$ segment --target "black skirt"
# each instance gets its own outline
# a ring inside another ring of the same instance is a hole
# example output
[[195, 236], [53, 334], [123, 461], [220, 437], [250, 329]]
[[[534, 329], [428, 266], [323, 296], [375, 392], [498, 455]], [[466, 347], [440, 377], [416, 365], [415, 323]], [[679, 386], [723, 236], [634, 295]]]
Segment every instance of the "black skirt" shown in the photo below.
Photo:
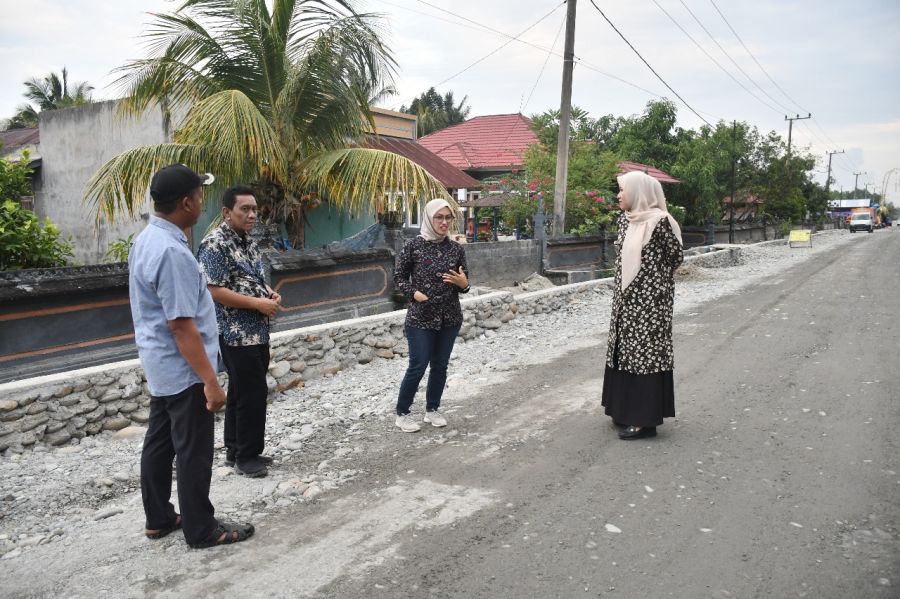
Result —
[[605, 371], [601, 402], [605, 409], [605, 414], [611, 417], [617, 423], [629, 426], [650, 427], [663, 424], [663, 418], [675, 416], [673, 372], [671, 370], [651, 374], [639, 375], [612, 368], [607, 365]]

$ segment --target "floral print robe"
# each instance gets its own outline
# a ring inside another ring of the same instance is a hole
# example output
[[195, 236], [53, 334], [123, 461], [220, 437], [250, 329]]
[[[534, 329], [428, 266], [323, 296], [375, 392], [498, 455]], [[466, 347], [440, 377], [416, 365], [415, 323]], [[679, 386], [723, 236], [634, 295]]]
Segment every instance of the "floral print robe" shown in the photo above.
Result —
[[[607, 366], [631, 373], [642, 375], [673, 370], [672, 322], [674, 295], [674, 272], [683, 262], [683, 250], [667, 219], [661, 219], [656, 226], [649, 241], [642, 249], [640, 268], [635, 278], [625, 290], [621, 290], [621, 249], [629, 223], [623, 212], [617, 220], [618, 234], [615, 244], [617, 249], [615, 284], [608, 341]], [[615, 352], [618, 343], [618, 360], [615, 364]]]

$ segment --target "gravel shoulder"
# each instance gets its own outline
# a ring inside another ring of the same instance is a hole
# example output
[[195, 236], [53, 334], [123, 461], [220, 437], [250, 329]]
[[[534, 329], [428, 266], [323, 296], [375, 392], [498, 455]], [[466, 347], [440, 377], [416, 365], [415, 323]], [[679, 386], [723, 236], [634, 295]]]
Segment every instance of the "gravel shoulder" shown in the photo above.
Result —
[[[596, 400], [584, 401], [585, 389], [568, 388], [564, 370], [557, 381], [536, 375], [537, 366], [563, 363], [572, 352], [593, 349], [597, 362], [602, 364], [610, 301], [609, 291], [600, 291], [555, 313], [519, 317], [503, 328], [456, 347], [444, 402], [452, 426], [408, 436], [394, 432], [392, 411], [397, 386], [406, 366], [405, 360], [379, 361], [317, 380], [279, 395], [270, 405], [266, 451], [277, 460], [268, 477], [258, 481], [235, 476], [218, 450], [211, 495], [220, 516], [255, 523], [259, 537], [241, 547], [190, 552], [178, 534], [156, 543], [144, 539], [139, 482], [140, 429], [82, 439], [80, 443], [59, 448], [44, 447], [0, 459], [0, 596], [161, 596], [176, 595], [184, 582], [213, 594], [225, 583], [215, 575], [222, 570], [252, 577], [253, 563], [246, 552], [288, 566], [306, 564], [302, 570], [262, 577], [253, 588], [261, 595], [283, 596], [312, 594], [351, 572], [362, 573], [397, 556], [398, 512], [406, 519], [420, 517], [426, 528], [454, 526], [497, 500], [487, 491], [420, 479], [414, 468], [398, 476], [397, 464], [403, 455], [459, 454], [459, 461], [490, 470], [492, 455], [543, 440], [562, 417], [595, 408], [599, 400], [599, 372], [588, 384]], [[777, 243], [744, 248], [742, 265], [712, 269], [687, 265], [678, 274], [676, 297], [676, 334], [687, 335], [715, 302], [779, 279], [786, 270], [848, 244], [866, 242], [866, 237], [837, 232], [815, 236], [813, 248], [790, 248]], [[553, 396], [552, 411], [537, 413], [532, 403], [510, 403], [509, 395], [496, 390], [520, 387], [522, 397]], [[338, 554], [314, 542], [317, 534], [324, 540], [356, 549]], [[217, 423], [217, 443], [221, 444], [221, 423]]]

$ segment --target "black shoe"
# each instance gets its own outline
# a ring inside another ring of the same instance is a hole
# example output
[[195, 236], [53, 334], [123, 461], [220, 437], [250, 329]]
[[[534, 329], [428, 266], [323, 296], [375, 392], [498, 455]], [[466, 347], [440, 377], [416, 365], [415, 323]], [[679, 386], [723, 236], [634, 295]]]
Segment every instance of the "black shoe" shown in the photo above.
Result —
[[234, 468], [236, 473], [251, 478], [256, 478], [265, 477], [268, 473], [268, 471], [265, 464], [258, 460], [253, 459], [242, 463], [236, 463]]
[[653, 437], [656, 437], [656, 427], [643, 427], [629, 426], [619, 434], [619, 438], [625, 440], [630, 440]]
[[[229, 467], [233, 467], [236, 462], [235, 452], [230, 450], [226, 451], [225, 463], [224, 461], [225, 466]], [[266, 466], [270, 466], [273, 462], [273, 458], [267, 456], [261, 455], [257, 456], [256, 460], [260, 462]]]

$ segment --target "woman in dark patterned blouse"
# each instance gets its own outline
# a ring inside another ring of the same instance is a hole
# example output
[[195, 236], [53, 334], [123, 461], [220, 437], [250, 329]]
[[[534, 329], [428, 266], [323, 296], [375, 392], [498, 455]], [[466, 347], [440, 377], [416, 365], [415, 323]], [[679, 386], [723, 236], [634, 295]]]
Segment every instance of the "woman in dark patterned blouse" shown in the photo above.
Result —
[[622, 210], [618, 223], [616, 274], [602, 400], [605, 411], [616, 424], [627, 427], [618, 435], [624, 440], [656, 436], [656, 426], [662, 424], [665, 417], [674, 417], [672, 320], [674, 293], [674, 273], [683, 260], [680, 226], [667, 211], [664, 195], [659, 181], [641, 172], [631, 172], [619, 177], [619, 206]]
[[396, 424], [403, 432], [417, 432], [421, 427], [410, 415], [410, 408], [426, 367], [430, 366], [426, 395], [426, 412], [423, 421], [437, 427], [447, 426], [446, 418], [438, 411], [447, 376], [447, 367], [456, 338], [462, 324], [462, 313], [458, 295], [469, 291], [468, 272], [464, 250], [461, 245], [449, 239], [448, 234], [455, 217], [449, 203], [442, 199], [434, 199], [427, 204], [420, 235], [406, 243], [397, 259], [394, 282], [396, 287], [403, 292], [409, 302], [405, 326], [409, 349], [409, 365], [400, 387], [396, 410], [397, 415]]

